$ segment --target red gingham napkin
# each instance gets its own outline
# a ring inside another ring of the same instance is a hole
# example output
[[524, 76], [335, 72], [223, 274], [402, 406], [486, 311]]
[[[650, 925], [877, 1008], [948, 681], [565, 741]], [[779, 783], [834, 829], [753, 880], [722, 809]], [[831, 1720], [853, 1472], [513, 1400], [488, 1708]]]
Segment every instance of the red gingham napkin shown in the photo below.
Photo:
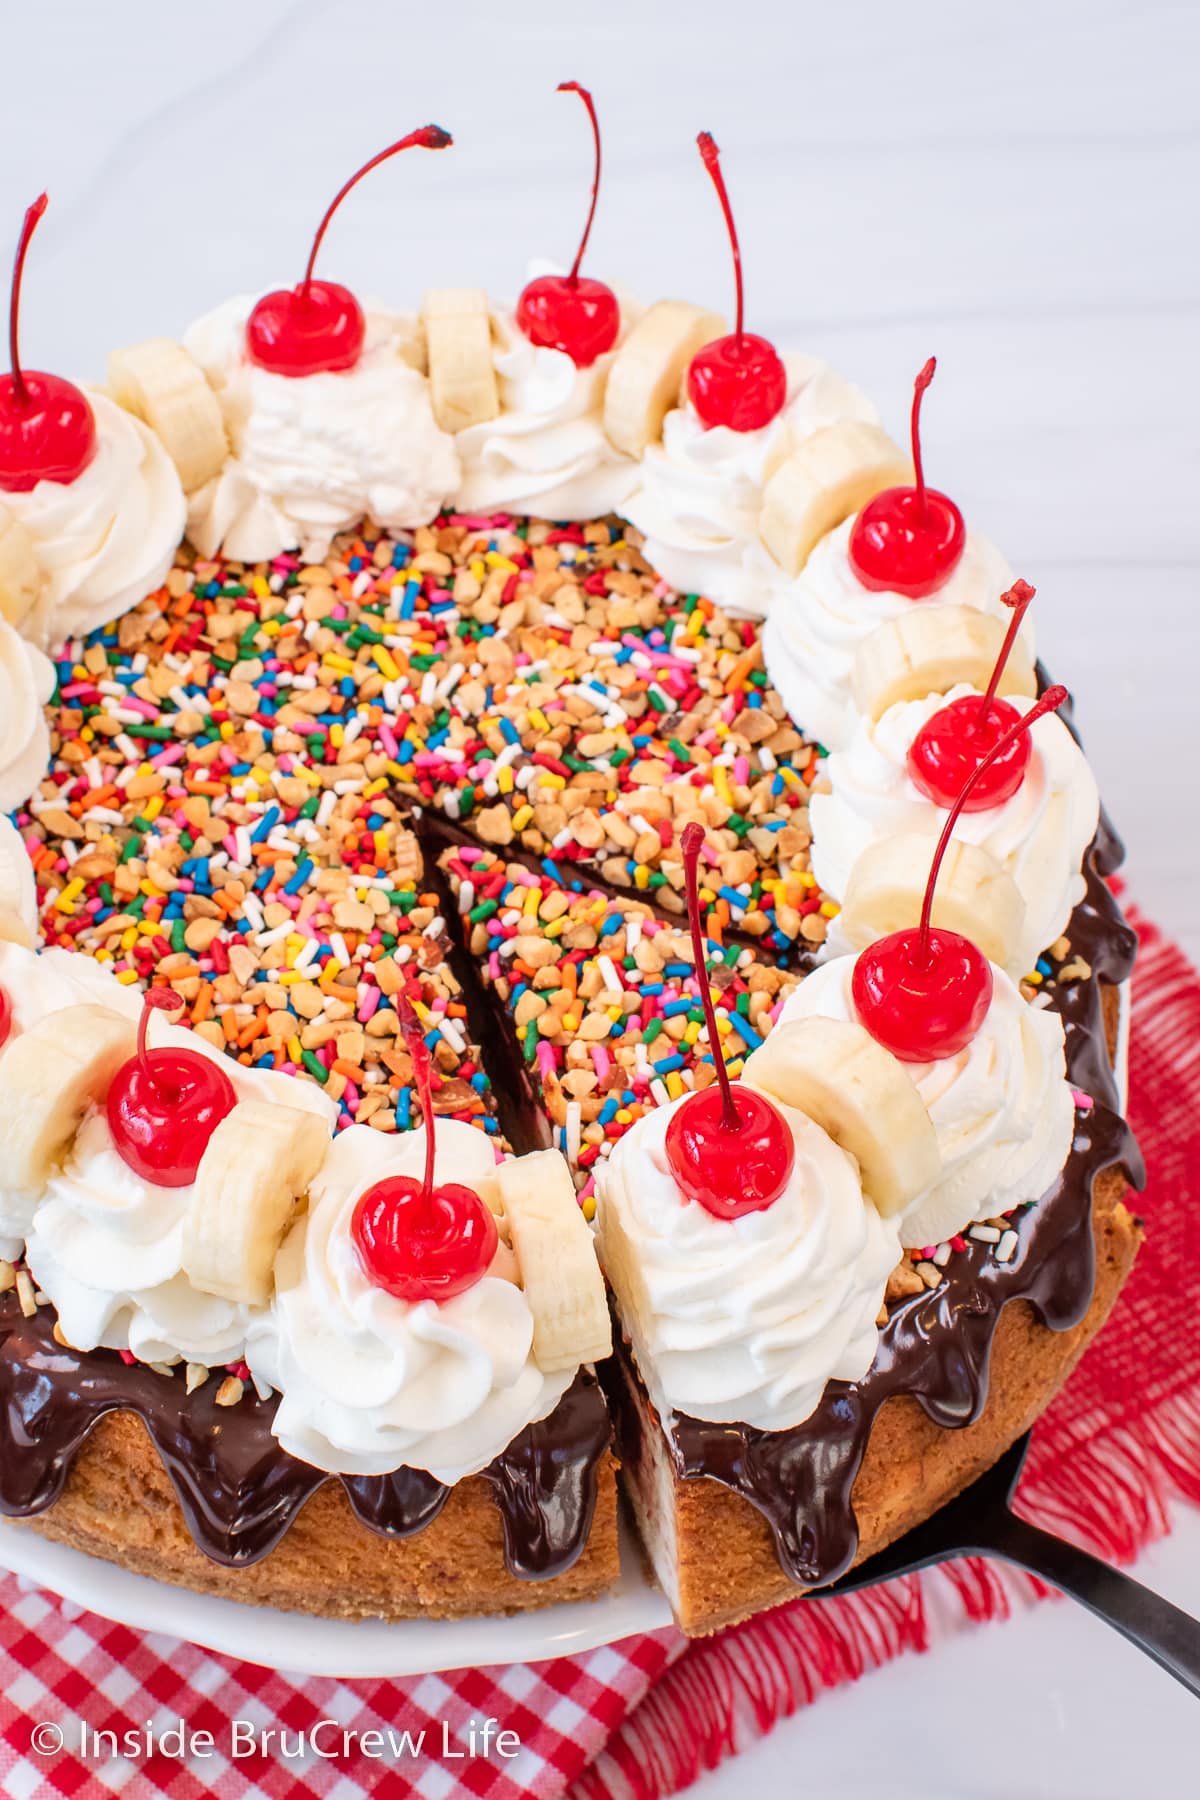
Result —
[[[141, 1637], [9, 1577], [0, 1578], [0, 1788], [15, 1800], [121, 1791], [176, 1800], [327, 1797], [337, 1800], [375, 1791], [438, 1800], [457, 1794], [547, 1800], [573, 1790], [573, 1800], [652, 1800], [677, 1790], [785, 1715], [905, 1649], [924, 1649], [932, 1633], [924, 1597], [931, 1583], [948, 1584], [961, 1622], [999, 1615], [1039, 1591], [1033, 1582], [972, 1560], [834, 1602], [797, 1603], [694, 1646], [669, 1629], [557, 1662], [478, 1669], [397, 1681], [297, 1680], [158, 1636]], [[1200, 1501], [1200, 1346], [1193, 1328], [1200, 1283], [1200, 982], [1180, 952], [1140, 919], [1144, 946], [1135, 977], [1131, 1081], [1133, 1120], [1150, 1168], [1149, 1236], [1112, 1320], [1038, 1430], [1021, 1494], [1022, 1511], [1112, 1558], [1125, 1560], [1166, 1527], [1165, 1502], [1176, 1494]], [[160, 1732], [182, 1720], [190, 1732], [211, 1732], [214, 1753], [185, 1762], [163, 1754], [109, 1760], [78, 1756], [79, 1730]], [[339, 1753], [339, 1734], [389, 1729], [427, 1734], [417, 1759]], [[472, 1724], [490, 1718], [519, 1736], [515, 1758], [446, 1756], [465, 1747]], [[289, 1749], [231, 1759], [230, 1720], [244, 1721], [243, 1734], [284, 1727]], [[317, 1742], [336, 1756], [300, 1755], [297, 1734], [326, 1719]], [[66, 1747], [33, 1746], [39, 1722], [62, 1729]], [[1134, 1353], [1140, 1379], [1127, 1380]], [[941, 1606], [938, 1628], [953, 1629]]]

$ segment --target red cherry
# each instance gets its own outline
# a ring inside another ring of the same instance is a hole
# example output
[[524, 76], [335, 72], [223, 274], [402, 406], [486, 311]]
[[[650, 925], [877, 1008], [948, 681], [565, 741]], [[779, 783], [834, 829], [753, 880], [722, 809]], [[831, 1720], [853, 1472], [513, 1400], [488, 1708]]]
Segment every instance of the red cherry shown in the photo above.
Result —
[[964, 935], [930, 924], [936, 881], [957, 820], [972, 790], [1013, 739], [1027, 732], [1036, 720], [1061, 706], [1068, 697], [1065, 687], [1049, 687], [1040, 700], [997, 741], [966, 779], [950, 810], [931, 862], [919, 925], [890, 934], [869, 947], [857, 958], [852, 977], [852, 996], [860, 1021], [873, 1037], [902, 1061], [938, 1061], [955, 1055], [969, 1043], [986, 1017], [993, 991], [992, 968], [980, 950]]
[[594, 139], [594, 171], [590, 209], [571, 271], [566, 276], [550, 275], [535, 278], [521, 291], [516, 310], [517, 325], [532, 343], [566, 353], [578, 367], [589, 367], [615, 344], [620, 328], [620, 310], [617, 296], [607, 285], [594, 279], [580, 277], [579, 270], [594, 221], [601, 173], [601, 143], [597, 116], [591, 92], [575, 81], [560, 83], [557, 91], [579, 93], [590, 117]]
[[1012, 734], [1012, 728], [1022, 715], [995, 693], [1022, 621], [1037, 590], [1020, 579], [1000, 597], [1013, 613], [985, 694], [963, 696], [940, 709], [920, 728], [908, 752], [907, 768], [914, 785], [938, 806], [949, 807], [984, 757], [1007, 735], [1009, 746], [992, 761], [963, 803], [963, 812], [985, 811], [1004, 803], [1021, 788], [1033, 747], [1028, 733]]
[[20, 300], [24, 266], [29, 242], [49, 203], [44, 193], [27, 209], [15, 257], [11, 289], [9, 330], [11, 373], [0, 378], [0, 489], [10, 492], [29, 492], [43, 479], [68, 485], [79, 476], [91, 460], [96, 448], [96, 430], [93, 409], [82, 391], [64, 378], [39, 371], [23, 371], [20, 365], [18, 335]]
[[399, 151], [415, 146], [438, 150], [453, 143], [450, 134], [433, 124], [406, 135], [370, 159], [344, 184], [326, 210], [314, 239], [303, 280], [293, 290], [275, 290], [263, 296], [255, 305], [246, 327], [246, 352], [251, 361], [275, 373], [291, 377], [348, 370], [358, 362], [365, 335], [365, 318], [360, 304], [350, 290], [338, 283], [313, 279], [313, 267], [329, 222], [344, 199], [363, 177]]
[[736, 320], [734, 333], [712, 341], [694, 356], [688, 370], [686, 390], [704, 427], [724, 426], [740, 433], [764, 428], [784, 409], [788, 379], [782, 360], [768, 339], [743, 330], [744, 307], [743, 274], [736, 227], [719, 160], [719, 150], [710, 133], [702, 132], [696, 138], [702, 158], [717, 192], [727, 225], [732, 251], [736, 288]]
[[0, 987], [0, 1047], [4, 1046], [11, 1035], [13, 1026], [13, 1011], [11, 1002], [7, 993], [4, 989]]
[[920, 413], [923, 396], [936, 371], [936, 358], [931, 357], [916, 377], [911, 417], [912, 454], [916, 477], [915, 487], [894, 487], [877, 494], [860, 512], [849, 537], [849, 558], [861, 585], [873, 591], [894, 591], [913, 599], [923, 598], [946, 584], [962, 557], [966, 539], [964, 520], [956, 504], [944, 494], [925, 487], [920, 440]]
[[148, 1051], [146, 1039], [150, 1016], [154, 1010], [175, 1011], [183, 1004], [171, 989], [154, 989], [145, 993], [136, 1054], [119, 1069], [109, 1090], [105, 1111], [115, 1147], [122, 1160], [146, 1181], [168, 1189], [192, 1185], [205, 1151], [218, 1125], [236, 1106], [236, 1093], [228, 1076], [214, 1060], [186, 1047]]
[[726, 1221], [769, 1207], [785, 1189], [794, 1162], [794, 1143], [784, 1118], [765, 1096], [742, 1085], [735, 1092], [725, 1065], [707, 971], [698, 892], [697, 866], [705, 829], [694, 821], [684, 828], [680, 841], [686, 876], [688, 912], [698, 981], [718, 1081], [717, 1086], [692, 1093], [673, 1111], [666, 1133], [666, 1153], [674, 1178], [685, 1196]]
[[404, 1175], [386, 1178], [366, 1190], [356, 1203], [350, 1229], [369, 1280], [398, 1298], [413, 1303], [428, 1300], [443, 1302], [475, 1285], [489, 1268], [498, 1247], [498, 1232], [493, 1214], [478, 1194], [460, 1183], [434, 1185], [435, 1139], [431, 1060], [416, 1014], [406, 994], [400, 1000], [401, 1029], [413, 1061], [426, 1130], [424, 1179]]

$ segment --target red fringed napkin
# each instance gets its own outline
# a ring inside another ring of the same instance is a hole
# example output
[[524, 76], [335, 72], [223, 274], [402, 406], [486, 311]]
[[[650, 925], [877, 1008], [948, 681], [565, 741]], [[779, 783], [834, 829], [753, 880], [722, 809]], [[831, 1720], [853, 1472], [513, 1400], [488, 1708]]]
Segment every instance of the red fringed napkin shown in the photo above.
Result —
[[[216, 1793], [223, 1800], [287, 1800], [381, 1790], [436, 1800], [459, 1794], [546, 1800], [659, 1800], [831, 1688], [931, 1640], [925, 1598], [939, 1582], [953, 1596], [954, 1608], [938, 1607], [939, 1628], [1006, 1615], [1013, 1601], [1040, 1593], [1032, 1579], [973, 1560], [835, 1601], [799, 1603], [692, 1646], [670, 1629], [558, 1662], [466, 1671], [402, 1682], [313, 1680], [299, 1682], [162, 1638], [144, 1638], [6, 1577], [0, 1580], [0, 1788], [28, 1799], [119, 1788], [189, 1800]], [[1200, 1502], [1200, 1343], [1194, 1329], [1200, 1272], [1200, 980], [1179, 950], [1139, 917], [1142, 949], [1135, 975], [1131, 1067], [1132, 1118], [1150, 1169], [1150, 1188], [1140, 1203], [1151, 1228], [1119, 1307], [1062, 1396], [1039, 1425], [1021, 1488], [1022, 1511], [1112, 1560], [1127, 1560], [1167, 1527], [1166, 1504], [1177, 1496]], [[415, 1760], [228, 1755], [230, 1719], [286, 1728], [290, 1743], [321, 1719], [354, 1733], [391, 1727], [426, 1733], [426, 1753]], [[187, 1764], [162, 1755], [116, 1767], [71, 1753], [81, 1730], [160, 1729], [179, 1720], [214, 1737], [215, 1754]], [[520, 1736], [517, 1758], [446, 1759], [441, 1746], [462, 1750], [471, 1722], [491, 1716]], [[67, 1747], [39, 1757], [31, 1738], [42, 1720], [62, 1726]]]

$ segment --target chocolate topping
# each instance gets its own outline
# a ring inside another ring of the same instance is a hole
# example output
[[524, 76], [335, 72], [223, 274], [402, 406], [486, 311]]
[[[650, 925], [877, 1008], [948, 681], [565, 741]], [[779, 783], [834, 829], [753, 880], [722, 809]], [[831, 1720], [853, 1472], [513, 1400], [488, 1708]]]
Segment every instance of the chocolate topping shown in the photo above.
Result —
[[[53, 1309], [43, 1308], [27, 1320], [12, 1292], [0, 1297], [0, 1514], [29, 1517], [47, 1509], [62, 1494], [77, 1449], [103, 1414], [122, 1409], [140, 1417], [168, 1473], [195, 1543], [210, 1559], [234, 1568], [254, 1564], [274, 1549], [307, 1499], [328, 1480], [339, 1480], [359, 1521], [384, 1536], [408, 1537], [435, 1519], [451, 1491], [425, 1472], [407, 1467], [379, 1477], [331, 1476], [289, 1455], [270, 1433], [277, 1400], [261, 1401], [250, 1388], [232, 1408], [215, 1405], [219, 1383], [212, 1379], [188, 1396], [183, 1383], [107, 1351], [77, 1352], [53, 1340]], [[586, 1543], [596, 1499], [596, 1469], [611, 1437], [604, 1400], [593, 1377], [582, 1371], [550, 1417], [525, 1428], [484, 1472], [501, 1516], [507, 1567], [519, 1579], [548, 1579], [569, 1569]]]
[[850, 1494], [877, 1414], [886, 1400], [899, 1393], [913, 1395], [936, 1425], [961, 1428], [978, 1417], [986, 1401], [991, 1343], [1001, 1309], [1010, 1299], [1028, 1300], [1046, 1326], [1061, 1331], [1078, 1323], [1089, 1306], [1095, 1272], [1091, 1217], [1092, 1182], [1101, 1169], [1136, 1156], [1125, 1122], [1104, 1106], [1080, 1117], [1072, 1152], [1055, 1188], [1021, 1217], [1017, 1250], [1009, 1263], [998, 1262], [987, 1245], [973, 1242], [952, 1258], [938, 1287], [900, 1302], [890, 1311], [871, 1370], [859, 1383], [830, 1382], [814, 1414], [794, 1429], [768, 1433], [743, 1424], [720, 1425], [676, 1414], [669, 1438], [679, 1474], [686, 1479], [708, 1476], [739, 1492], [764, 1515], [772, 1531], [781, 1567], [796, 1583], [809, 1586], [830, 1582], [851, 1566], [859, 1538]]

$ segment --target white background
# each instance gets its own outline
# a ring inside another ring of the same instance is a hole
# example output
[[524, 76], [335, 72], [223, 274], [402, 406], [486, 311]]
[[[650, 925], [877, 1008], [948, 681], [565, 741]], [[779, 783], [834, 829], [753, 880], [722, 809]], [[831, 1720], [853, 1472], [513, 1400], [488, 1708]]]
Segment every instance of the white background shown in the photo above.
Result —
[[[606, 180], [588, 266], [653, 298], [672, 291], [728, 307], [731, 283], [718, 213], [692, 144], [701, 126], [721, 142], [744, 242], [750, 326], [826, 356], [875, 395], [899, 434], [914, 371], [932, 350], [942, 365], [927, 407], [927, 468], [1038, 588], [1039, 639], [1052, 670], [1078, 690], [1080, 720], [1111, 811], [1130, 843], [1130, 881], [1140, 901], [1200, 958], [1195, 752], [1200, 546], [1197, 435], [1200, 14], [1194, 6], [1089, 0], [812, 4], [810, 0], [609, 0], [604, 6], [287, 0], [61, 0], [6, 10], [0, 232], [14, 239], [24, 205], [46, 186], [52, 201], [28, 265], [23, 343], [28, 364], [99, 378], [109, 346], [181, 327], [227, 293], [297, 280], [320, 212], [345, 175], [383, 143], [432, 118], [456, 133], [456, 149], [438, 158], [415, 152], [381, 171], [345, 207], [327, 240], [323, 273], [409, 304], [427, 282], [516, 289], [530, 254], [570, 258], [585, 205], [589, 142], [577, 103], [552, 91], [567, 76], [593, 86], [605, 126]], [[1048, 1607], [830, 1696], [708, 1785], [707, 1795], [888, 1793], [1087, 1796], [1193, 1792], [1194, 1704], [1113, 1637], [1066, 1606]], [[1200, 1607], [1194, 1523], [1148, 1564], [1165, 1590]]]

